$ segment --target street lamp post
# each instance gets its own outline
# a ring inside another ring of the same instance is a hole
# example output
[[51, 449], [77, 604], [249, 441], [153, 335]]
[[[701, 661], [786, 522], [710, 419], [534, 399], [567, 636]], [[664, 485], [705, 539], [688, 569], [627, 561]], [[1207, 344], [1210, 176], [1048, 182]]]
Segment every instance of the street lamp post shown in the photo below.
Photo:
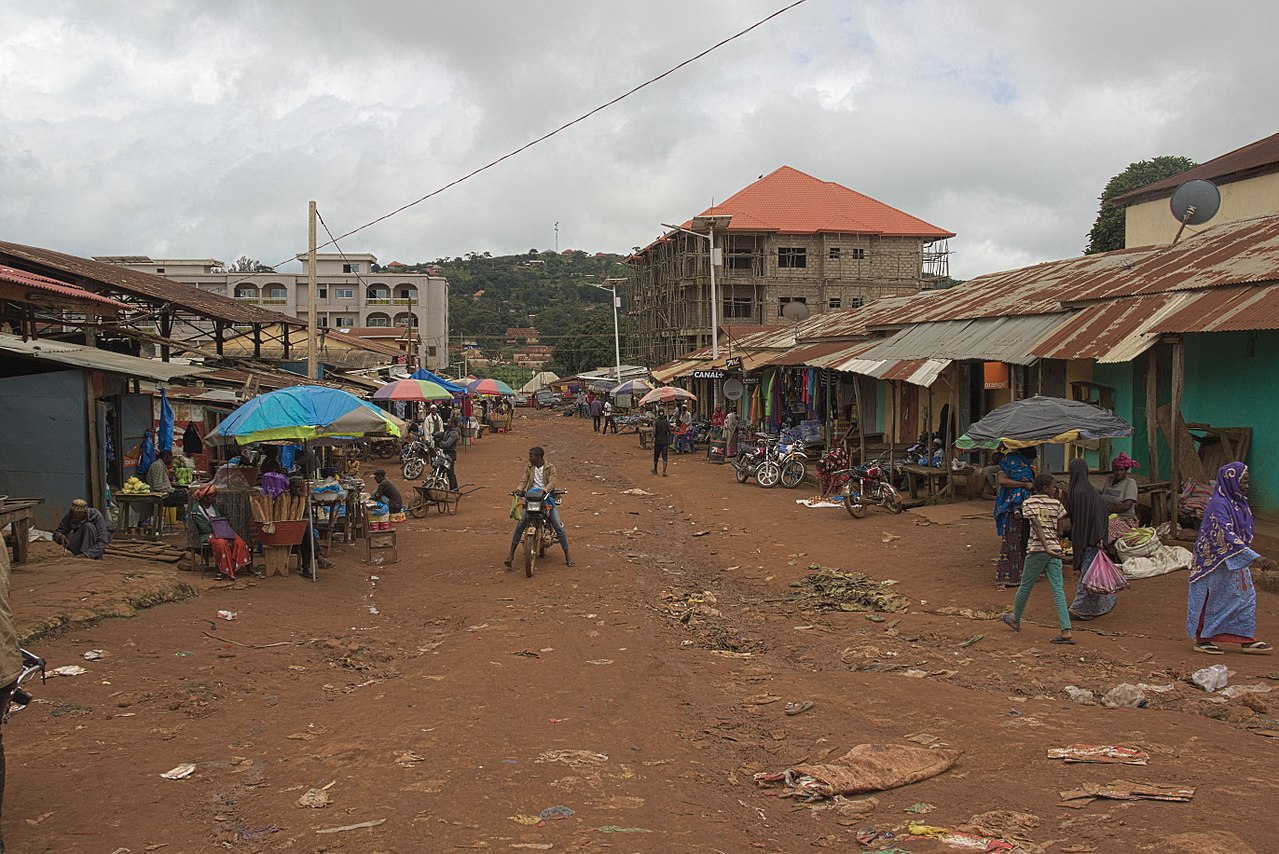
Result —
[[[708, 254], [709, 266], [710, 301], [710, 331], [712, 358], [713, 363], [718, 361], [718, 300], [715, 275], [715, 253], [714, 234], [717, 227], [726, 230], [733, 216], [726, 214], [719, 215], [700, 215], [693, 218], [692, 222], [693, 230], [665, 223], [661, 223], [665, 227], [708, 240], [709, 248]], [[719, 384], [714, 382], [714, 402], [718, 406], [719, 398]], [[705, 234], [701, 233], [702, 227], [706, 230]]]
[[603, 284], [590, 283], [594, 286], [611, 292], [612, 296], [615, 349], [616, 379], [618, 384], [621, 384], [620, 370], [621, 366], [620, 355], [620, 341], [618, 321], [618, 309], [620, 305], [620, 299], [617, 294], [618, 285], [628, 280], [624, 278], [607, 278]]

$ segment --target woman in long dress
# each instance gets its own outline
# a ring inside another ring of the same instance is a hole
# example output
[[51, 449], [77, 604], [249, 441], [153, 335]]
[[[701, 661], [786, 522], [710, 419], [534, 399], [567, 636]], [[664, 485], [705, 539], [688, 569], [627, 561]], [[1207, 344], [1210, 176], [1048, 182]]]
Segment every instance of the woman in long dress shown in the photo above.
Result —
[[1073, 567], [1077, 575], [1077, 591], [1069, 609], [1070, 617], [1086, 620], [1108, 613], [1116, 604], [1117, 594], [1098, 594], [1087, 591], [1083, 585], [1083, 576], [1104, 547], [1108, 531], [1108, 517], [1106, 504], [1100, 493], [1090, 482], [1088, 464], [1083, 458], [1076, 458], [1069, 463], [1069, 488], [1066, 503], [1071, 526], [1070, 533]]
[[1233, 462], [1221, 467], [1196, 540], [1189, 581], [1187, 632], [1194, 641], [1194, 651], [1212, 655], [1224, 654], [1219, 644], [1237, 644], [1242, 652], [1258, 654], [1270, 653], [1274, 647], [1256, 639], [1256, 592], [1252, 577], [1252, 569], [1275, 570], [1277, 565], [1253, 550], [1254, 522], [1247, 496], [1250, 478], [1246, 464]]
[[205, 538], [211, 549], [219, 577], [233, 580], [237, 572], [251, 564], [252, 559], [246, 543], [234, 530], [227, 519], [215, 505], [217, 490], [212, 484], [205, 484], [193, 490], [196, 501], [189, 512], [201, 537]]
[[1035, 475], [1031, 461], [1037, 456], [1034, 447], [1009, 451], [1001, 461], [997, 482], [999, 486], [994, 509], [997, 534], [1002, 538], [999, 556], [996, 563], [996, 587], [1001, 590], [1019, 586], [1026, 555], [1029, 535], [1029, 525], [1021, 515], [1021, 503], [1029, 496]]

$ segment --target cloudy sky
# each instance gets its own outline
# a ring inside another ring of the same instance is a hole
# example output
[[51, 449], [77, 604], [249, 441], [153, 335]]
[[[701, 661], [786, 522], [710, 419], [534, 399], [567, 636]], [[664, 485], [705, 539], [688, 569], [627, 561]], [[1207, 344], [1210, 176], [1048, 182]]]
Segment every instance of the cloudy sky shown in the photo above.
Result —
[[[487, 251], [497, 254], [556, 248], [567, 249], [626, 252], [783, 164], [836, 181], [954, 232], [951, 272], [961, 278], [1080, 253], [1106, 181], [1133, 161], [1170, 153], [1205, 160], [1273, 133], [1279, 82], [1272, 40], [1279, 27], [1279, 5], [1272, 2], [914, 2], [807, 0], [742, 37], [554, 137], [342, 242], [342, 249], [408, 262]], [[566, 0], [181, 2], [177, 0], [8, 0], [0, 6], [0, 238], [84, 255], [148, 254], [154, 257], [254, 257], [273, 265], [305, 249], [307, 200], [313, 199], [337, 235], [420, 198], [606, 102], [786, 6], [793, 0], [647, 0], [637, 3]]]

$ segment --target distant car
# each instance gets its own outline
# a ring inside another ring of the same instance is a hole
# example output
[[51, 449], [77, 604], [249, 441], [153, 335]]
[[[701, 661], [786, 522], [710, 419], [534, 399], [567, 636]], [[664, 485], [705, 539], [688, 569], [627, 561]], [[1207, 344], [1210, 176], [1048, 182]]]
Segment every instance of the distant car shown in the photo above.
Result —
[[530, 397], [526, 394], [517, 393], [513, 397], [513, 405], [519, 407], [525, 407], [529, 405]]
[[533, 399], [533, 404], [538, 408], [543, 408], [556, 406], [560, 404], [561, 400], [560, 396], [552, 390], [545, 389], [534, 392]]

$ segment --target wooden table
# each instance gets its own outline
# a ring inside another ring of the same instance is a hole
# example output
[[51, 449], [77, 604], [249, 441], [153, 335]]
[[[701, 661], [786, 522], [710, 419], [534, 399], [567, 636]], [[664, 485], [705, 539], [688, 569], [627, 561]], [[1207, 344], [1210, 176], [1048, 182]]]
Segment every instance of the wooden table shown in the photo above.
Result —
[[[157, 541], [161, 539], [163, 518], [160, 509], [169, 494], [163, 493], [135, 493], [113, 492], [112, 500], [121, 507], [119, 527], [126, 532], [135, 532], [139, 535]], [[129, 524], [134, 505], [147, 507], [148, 516], [139, 515], [135, 526]], [[148, 518], [154, 521], [147, 533], [142, 533], [141, 522]]]
[[921, 479], [930, 496], [940, 491], [946, 479], [950, 473], [944, 468], [911, 464], [902, 464], [897, 469], [906, 474], [908, 489], [912, 498], [918, 498], [918, 492]]
[[12, 560], [13, 565], [23, 564], [28, 561], [29, 545], [29, 533], [33, 516], [33, 509], [44, 499], [17, 499], [5, 501], [3, 509], [0, 513], [0, 528], [11, 524], [14, 537]]

